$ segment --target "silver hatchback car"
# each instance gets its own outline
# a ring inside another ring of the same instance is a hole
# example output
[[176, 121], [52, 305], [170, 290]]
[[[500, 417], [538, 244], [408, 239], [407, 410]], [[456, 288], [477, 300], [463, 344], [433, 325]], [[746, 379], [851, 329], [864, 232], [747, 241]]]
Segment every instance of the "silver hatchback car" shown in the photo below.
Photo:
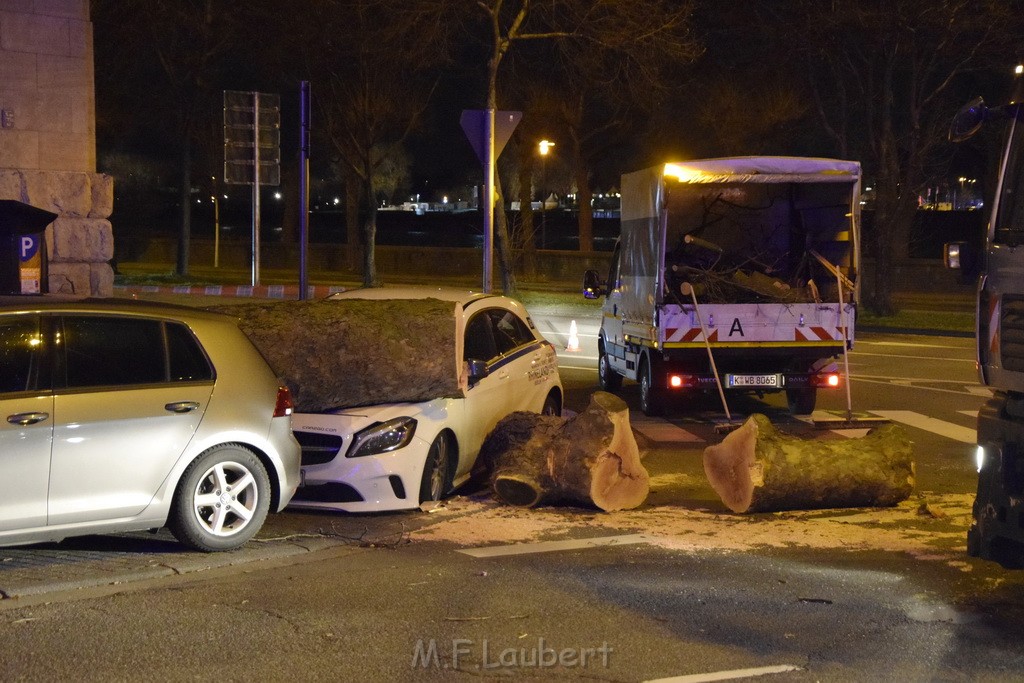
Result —
[[70, 536], [168, 527], [183, 544], [201, 551], [230, 550], [243, 544], [259, 530], [269, 510], [280, 511], [290, 501], [299, 481], [300, 449], [290, 430], [291, 398], [270, 367], [231, 317], [181, 306], [116, 300], [55, 301], [42, 297], [0, 297], [0, 546], [54, 540]]

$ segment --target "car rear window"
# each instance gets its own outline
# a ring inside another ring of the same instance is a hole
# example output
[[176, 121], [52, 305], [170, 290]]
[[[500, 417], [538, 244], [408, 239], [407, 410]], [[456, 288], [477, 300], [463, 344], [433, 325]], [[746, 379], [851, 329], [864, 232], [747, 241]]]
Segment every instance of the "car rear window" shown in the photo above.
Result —
[[66, 388], [106, 386], [138, 385], [182, 381], [212, 380], [213, 372], [202, 350], [192, 334], [184, 325], [156, 320], [109, 316], [64, 316], [62, 344], [65, 350], [65, 364]]

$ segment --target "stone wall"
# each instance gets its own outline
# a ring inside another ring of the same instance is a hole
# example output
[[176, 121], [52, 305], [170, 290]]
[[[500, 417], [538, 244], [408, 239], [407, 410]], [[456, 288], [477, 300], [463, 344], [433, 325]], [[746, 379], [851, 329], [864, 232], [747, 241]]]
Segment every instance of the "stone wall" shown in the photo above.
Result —
[[113, 256], [113, 240], [109, 217], [112, 211], [112, 178], [96, 173], [95, 124], [92, 29], [88, 0], [0, 0], [0, 199], [15, 199], [58, 214], [59, 218], [46, 229], [50, 291], [107, 296], [112, 293], [113, 274], [108, 262]]

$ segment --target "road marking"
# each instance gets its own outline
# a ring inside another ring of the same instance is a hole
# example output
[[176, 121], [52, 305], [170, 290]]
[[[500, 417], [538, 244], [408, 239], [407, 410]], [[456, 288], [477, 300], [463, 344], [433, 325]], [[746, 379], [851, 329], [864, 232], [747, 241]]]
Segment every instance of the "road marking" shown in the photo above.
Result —
[[973, 385], [964, 386], [970, 394], [985, 397], [991, 397], [993, 390], [987, 386]]
[[[923, 391], [961, 395], [976, 396], [975, 392], [967, 390], [959, 390], [913, 384], [906, 384], [897, 382], [892, 380], [899, 378], [879, 379], [872, 378], [877, 376], [852, 375], [851, 380], [853, 381], [878, 384]], [[956, 383], [953, 380], [924, 379], [920, 378], [912, 381], [929, 382], [937, 382]], [[963, 385], [961, 381], [960, 385], [966, 389], [971, 388], [967, 385]]]
[[592, 366], [582, 366], [566, 365], [559, 362], [559, 370], [576, 370], [581, 371], [596, 372], [596, 368]]
[[887, 419], [930, 432], [968, 444], [977, 444], [976, 429], [965, 427], [910, 411], [898, 410], [870, 410], [871, 413]]
[[585, 549], [607, 546], [640, 544], [651, 542], [645, 534], [629, 534], [585, 539], [528, 543], [522, 543], [509, 545], [464, 549], [457, 551], [479, 559], [503, 556], [519, 555], [559, 551]]
[[980, 411], [978, 410], [959, 410], [958, 413], [968, 416], [972, 418], [977, 418]]
[[673, 424], [663, 420], [652, 421], [640, 420], [633, 420], [632, 425], [635, 429], [654, 441], [659, 442], [703, 442], [705, 440], [686, 430]]
[[901, 342], [879, 341], [869, 341], [858, 339], [855, 344], [862, 345], [893, 346], [898, 347], [938, 348], [960, 349], [973, 348], [966, 346], [942, 345], [943, 344]]
[[848, 429], [837, 429], [829, 430], [833, 433], [848, 438], [863, 438], [870, 430], [870, 428], [852, 428]]
[[731, 670], [679, 676], [646, 681], [645, 683], [701, 683], [715, 681], [731, 680], [803, 670], [799, 666], [791, 665], [775, 665], [763, 667]]
[[927, 356], [899, 355], [895, 355], [891, 353], [876, 353], [860, 351], [850, 351], [850, 359], [862, 356], [876, 356], [902, 359], [918, 359], [932, 361], [943, 361], [972, 363], [976, 362], [974, 358], [955, 358]]

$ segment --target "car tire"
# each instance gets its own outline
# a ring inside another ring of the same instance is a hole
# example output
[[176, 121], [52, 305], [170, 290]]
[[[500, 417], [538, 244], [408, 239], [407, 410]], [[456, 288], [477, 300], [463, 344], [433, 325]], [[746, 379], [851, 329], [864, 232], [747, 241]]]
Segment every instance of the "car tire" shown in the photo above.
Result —
[[561, 416], [561, 402], [559, 396], [554, 392], [550, 392], [546, 398], [541, 410], [541, 414], [547, 416], [553, 416], [557, 417]]
[[424, 466], [420, 489], [419, 502], [440, 501], [448, 491], [450, 476], [452, 447], [449, 437], [443, 432], [434, 439], [430, 447]]
[[604, 350], [604, 343], [599, 341], [598, 356], [598, 376], [600, 389], [604, 391], [613, 393], [621, 389], [623, 377], [612, 369], [608, 360], [608, 357]]
[[193, 549], [205, 552], [229, 550], [240, 547], [255, 535], [261, 527], [269, 511], [270, 499], [270, 481], [264, 465], [252, 451], [238, 444], [225, 444], [207, 450], [187, 467], [177, 487], [168, 521], [168, 527], [181, 543]]
[[655, 373], [649, 356], [645, 355], [641, 361], [640, 369], [638, 377], [640, 385], [640, 406], [643, 413], [648, 416], [657, 416], [661, 414], [662, 410], [661, 402], [663, 399], [662, 393], [655, 389]]
[[816, 401], [816, 387], [807, 388], [787, 389], [786, 393], [789, 412], [793, 415], [808, 415], [814, 412]]

